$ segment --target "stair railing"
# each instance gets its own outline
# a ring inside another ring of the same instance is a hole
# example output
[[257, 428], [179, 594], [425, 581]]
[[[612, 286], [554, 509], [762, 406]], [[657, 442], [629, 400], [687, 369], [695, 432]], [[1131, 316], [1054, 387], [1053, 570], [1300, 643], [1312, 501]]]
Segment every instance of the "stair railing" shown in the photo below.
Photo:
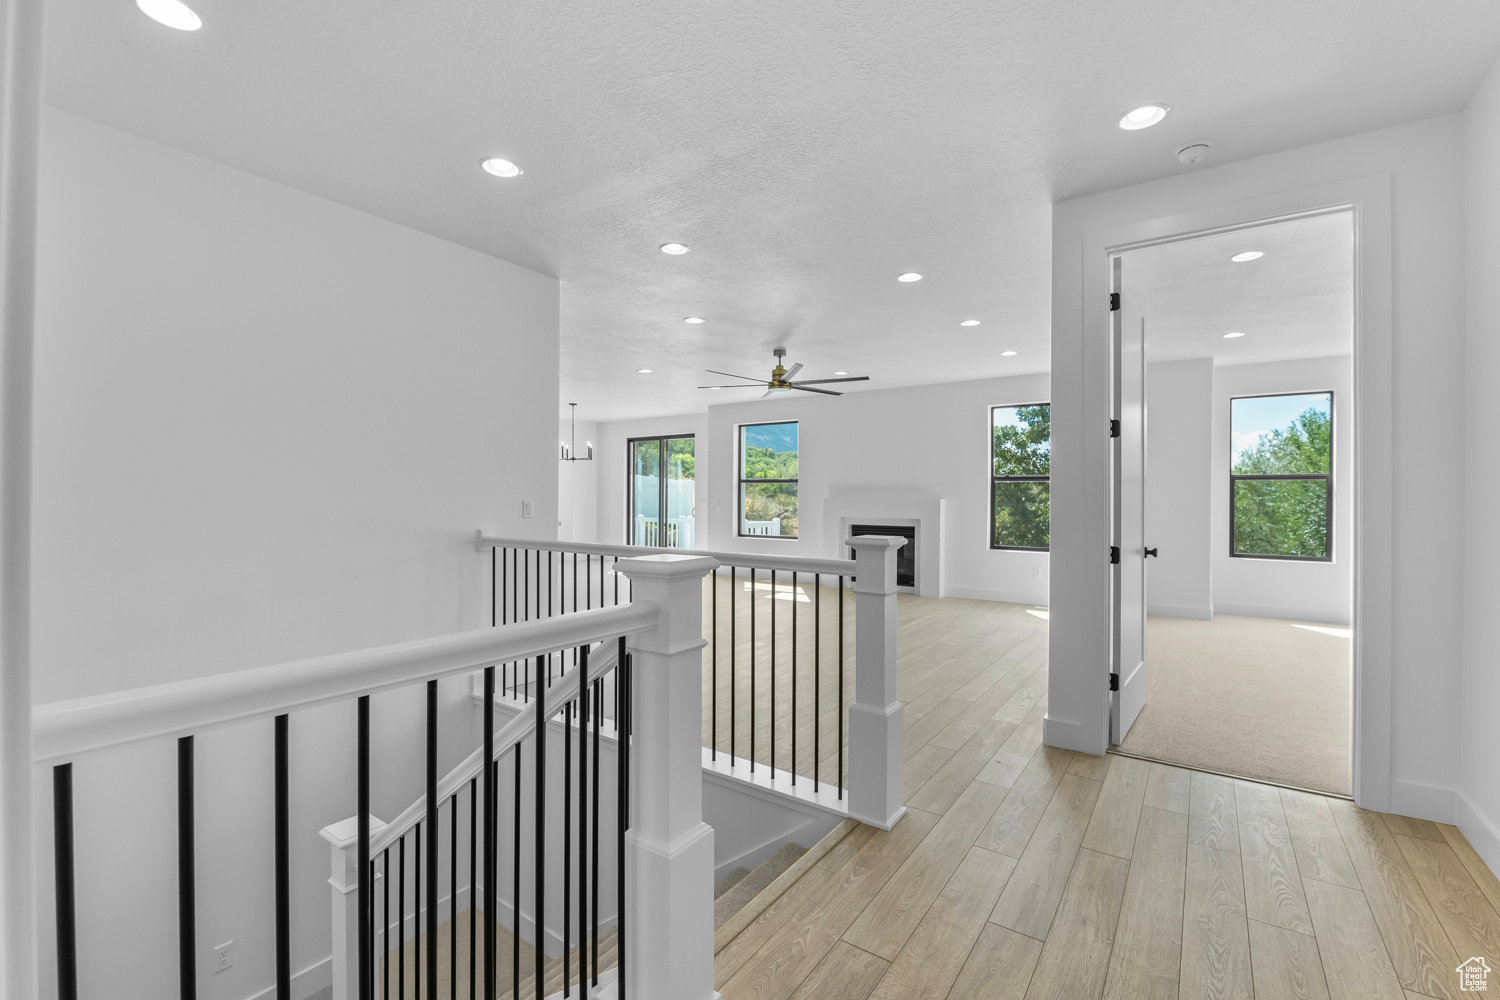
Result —
[[[345, 932], [335, 945], [354, 970], [341, 976], [345, 997], [369, 1000], [397, 993], [383, 989], [391, 962], [376, 963], [376, 890], [391, 887], [387, 850], [406, 822], [428, 834], [412, 873], [423, 872], [426, 907], [420, 983], [426, 997], [439, 998], [437, 958], [440, 808], [448, 807], [450, 890], [456, 885], [454, 838], [461, 830], [460, 792], [467, 791], [471, 834], [483, 808], [484, 838], [469, 837], [469, 879], [482, 878], [478, 908], [470, 892], [470, 926], [482, 923], [489, 947], [478, 952], [494, 960], [502, 862], [499, 856], [500, 758], [512, 755], [512, 845], [518, 847], [523, 760], [532, 765], [533, 856], [536, 976], [523, 990], [545, 996], [545, 852], [560, 829], [549, 822], [549, 801], [573, 802], [557, 793], [546, 758], [553, 728], [566, 729], [563, 773], [572, 775], [571, 746], [578, 745], [578, 933], [593, 932], [589, 953], [577, 956], [579, 996], [700, 999], [712, 993], [713, 831], [702, 822], [698, 707], [702, 578], [715, 567], [714, 560], [680, 553], [622, 560], [618, 568], [639, 588], [629, 604], [42, 706], [34, 711], [34, 759], [52, 768], [57, 991], [60, 1000], [76, 1000], [78, 990], [72, 768], [76, 760], [146, 743], [178, 741], [178, 919], [181, 996], [197, 996], [192, 738], [209, 729], [274, 718], [274, 760], [275, 886], [276, 996], [290, 997], [289, 731], [298, 710], [351, 702], [357, 722], [355, 782], [358, 812], [340, 833], [352, 844], [333, 880], [336, 924]], [[426, 795], [392, 824], [389, 834], [370, 813], [371, 695], [419, 684], [427, 684]], [[484, 745], [467, 788], [460, 783], [462, 768], [438, 782], [436, 681], [476, 670], [485, 676]], [[612, 839], [624, 869], [616, 874], [618, 975], [612, 980], [600, 970], [595, 945], [602, 849], [600, 802], [618, 803]], [[579, 660], [504, 728], [493, 728], [497, 663], [531, 664], [538, 674], [577, 651]], [[584, 727], [603, 728], [604, 673], [612, 673], [619, 760], [612, 791], [598, 777], [598, 735], [586, 761]], [[498, 995], [497, 977], [474, 970], [468, 984], [490, 1000]], [[519, 854], [512, 850], [512, 915], [519, 911]], [[460, 997], [454, 947], [449, 956], [448, 995]], [[512, 969], [518, 969], [521, 934], [513, 934]], [[508, 993], [517, 1000], [523, 992], [513, 975]]]
[[[817, 559], [757, 553], [693, 550], [718, 562], [703, 587], [703, 716], [701, 737], [706, 767], [811, 798], [863, 822], [889, 830], [905, 812], [900, 784], [902, 708], [896, 693], [897, 640], [896, 551], [907, 539], [888, 536], [855, 536], [847, 539], [855, 559]], [[493, 608], [498, 621], [527, 621], [631, 600], [629, 584], [616, 571], [618, 561], [648, 553], [682, 553], [682, 549], [499, 537], [479, 532], [476, 545], [491, 556]], [[502, 690], [515, 691], [515, 668], [502, 665]]]

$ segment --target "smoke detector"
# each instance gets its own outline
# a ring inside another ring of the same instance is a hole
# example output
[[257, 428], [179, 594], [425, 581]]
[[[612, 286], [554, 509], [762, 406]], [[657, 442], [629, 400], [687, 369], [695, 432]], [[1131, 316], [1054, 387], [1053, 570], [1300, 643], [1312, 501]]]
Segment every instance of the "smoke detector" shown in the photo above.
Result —
[[1210, 152], [1213, 143], [1207, 140], [1199, 140], [1188, 144], [1180, 148], [1176, 154], [1179, 161], [1184, 164], [1192, 164], [1203, 160]]

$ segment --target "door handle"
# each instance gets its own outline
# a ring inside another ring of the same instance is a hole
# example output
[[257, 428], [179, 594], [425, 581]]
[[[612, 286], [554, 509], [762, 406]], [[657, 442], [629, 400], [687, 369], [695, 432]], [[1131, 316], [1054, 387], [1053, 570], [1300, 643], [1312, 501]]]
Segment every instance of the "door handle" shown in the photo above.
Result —
[[1144, 548], [1143, 553], [1145, 557], [1158, 557], [1158, 549], [1154, 547]]

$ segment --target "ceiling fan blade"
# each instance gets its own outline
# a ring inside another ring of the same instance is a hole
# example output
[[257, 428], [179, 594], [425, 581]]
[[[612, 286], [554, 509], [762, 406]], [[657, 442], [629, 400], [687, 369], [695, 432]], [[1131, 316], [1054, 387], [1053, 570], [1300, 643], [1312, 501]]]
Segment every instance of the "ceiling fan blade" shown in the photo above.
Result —
[[782, 381], [787, 382], [791, 381], [804, 366], [801, 362], [793, 365], [791, 369], [786, 372], [785, 376], [783, 376]]
[[765, 383], [756, 383], [754, 384], [738, 384], [714, 386], [700, 386], [697, 388], [704, 389], [742, 388], [758, 388]]
[[705, 370], [714, 374], [719, 374], [727, 377], [731, 377], [745, 379], [752, 382], [764, 384], [766, 380], [758, 377], [742, 376], [736, 374], [713, 370]]
[[790, 388], [804, 391], [839, 396], [843, 394], [835, 391], [813, 388], [801, 384], [789, 385]]
[[856, 377], [840, 378], [817, 380], [805, 380], [794, 384], [798, 386], [807, 385], [862, 381], [870, 380], [866, 375], [861, 377]]

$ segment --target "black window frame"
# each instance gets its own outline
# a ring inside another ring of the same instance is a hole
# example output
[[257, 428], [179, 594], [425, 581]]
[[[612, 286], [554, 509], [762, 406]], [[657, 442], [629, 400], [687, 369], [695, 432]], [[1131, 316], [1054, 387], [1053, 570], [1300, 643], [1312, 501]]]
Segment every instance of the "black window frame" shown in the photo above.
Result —
[[[1050, 546], [999, 545], [995, 541], [996, 498], [995, 485], [1002, 482], [1043, 482], [1049, 485], [1049, 512], [1048, 535], [1050, 540], [1050, 473], [1046, 476], [995, 475], [994, 411], [1000, 409], [1015, 409], [1031, 406], [1046, 406], [1050, 410], [1050, 400], [1007, 404], [996, 404], [989, 406], [990, 418], [987, 428], [988, 443], [988, 463], [990, 475], [989, 494], [989, 515], [987, 528], [988, 548], [993, 551], [1050, 552]], [[1050, 471], [1050, 438], [1049, 434], [1049, 467]]]
[[[1335, 538], [1334, 533], [1334, 508], [1335, 494], [1334, 473], [1337, 451], [1336, 391], [1331, 389], [1232, 395], [1229, 400], [1229, 430], [1230, 434], [1228, 546], [1230, 558], [1295, 562], [1332, 563], [1334, 559]], [[1325, 473], [1273, 474], [1237, 474], [1233, 471], [1235, 460], [1233, 445], [1234, 420], [1233, 407], [1236, 400], [1315, 395], [1327, 395], [1329, 400], [1329, 471]], [[1235, 506], [1236, 486], [1241, 481], [1294, 481], [1298, 480], [1324, 480], [1326, 485], [1325, 528], [1326, 552], [1324, 556], [1307, 556], [1243, 553], [1235, 551], [1236, 527]]]
[[[667, 476], [660, 474], [665, 465], [667, 440], [695, 440], [694, 455], [696, 460], [696, 435], [692, 433], [651, 435], [627, 438], [627, 470], [626, 483], [627, 491], [625, 512], [624, 545], [634, 545], [634, 515], [635, 481], [634, 463], [637, 443], [658, 441], [658, 525], [663, 525], [667, 504]], [[696, 517], [696, 505], [692, 516]]]
[[[789, 479], [745, 478], [744, 460], [745, 456], [745, 431], [750, 428], [791, 424], [800, 425], [799, 419], [763, 421], [736, 425], [736, 457], [737, 479], [736, 502], [736, 537], [796, 541], [800, 536], [800, 500], [801, 442], [799, 425], [798, 430], [797, 465], [798, 477]], [[764, 484], [769, 483], [789, 483], [798, 486], [798, 534], [756, 535], [744, 532], [744, 489], [747, 484]]]

